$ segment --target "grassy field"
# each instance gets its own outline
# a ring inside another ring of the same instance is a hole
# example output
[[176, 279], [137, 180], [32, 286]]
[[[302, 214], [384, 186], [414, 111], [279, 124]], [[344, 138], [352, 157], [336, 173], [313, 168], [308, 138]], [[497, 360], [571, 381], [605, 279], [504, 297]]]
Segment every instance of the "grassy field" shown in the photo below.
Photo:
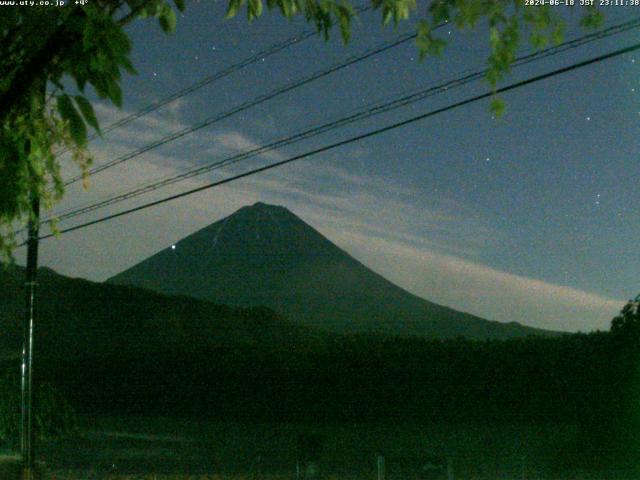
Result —
[[45, 461], [49, 472], [48, 480], [296, 480], [296, 463], [301, 465], [299, 478], [304, 479], [304, 462], [298, 462], [300, 436], [312, 436], [320, 440], [322, 448], [317, 460], [318, 480], [377, 480], [376, 459], [381, 455], [385, 457], [385, 480], [426, 480], [447, 478], [445, 470], [429, 473], [424, 470], [424, 463], [436, 457], [451, 463], [454, 478], [470, 480], [508, 479], [571, 480], [634, 478], [621, 471], [595, 474], [575, 469], [571, 472], [559, 471], [556, 467], [569, 453], [569, 447], [575, 438], [576, 428], [571, 426], [459, 425], [375, 424], [297, 424], [239, 423], [215, 421], [198, 421], [191, 419], [123, 417], [119, 418], [81, 419], [80, 432], [68, 438], [39, 445], [38, 457]]
[[[137, 475], [111, 475], [104, 477], [94, 477], [81, 473], [58, 473], [48, 478], [47, 480], [91, 480], [95, 479], [108, 480], [256, 480], [256, 477], [231, 476], [213, 475], [182, 475], [178, 474], [162, 475], [155, 474]], [[583, 472], [568, 476], [552, 477], [538, 477], [534, 476], [518, 477], [508, 477], [514, 480], [520, 480], [525, 477], [528, 480], [598, 480], [609, 479], [613, 480], [621, 478], [632, 478], [628, 477], [605, 476], [590, 474]], [[360, 477], [346, 477], [326, 476], [323, 480], [367, 480]], [[259, 480], [292, 480], [292, 477], [282, 476], [263, 476]], [[472, 477], [454, 477], [457, 478], [463, 478], [467, 480], [481, 480], [505, 477], [483, 477], [476, 476]]]

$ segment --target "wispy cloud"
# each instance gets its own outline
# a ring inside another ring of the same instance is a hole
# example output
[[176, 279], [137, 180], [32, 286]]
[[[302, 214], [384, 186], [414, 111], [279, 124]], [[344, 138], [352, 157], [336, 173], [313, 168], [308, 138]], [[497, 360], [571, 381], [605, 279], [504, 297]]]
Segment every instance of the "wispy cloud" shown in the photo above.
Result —
[[326, 232], [363, 262], [376, 268], [388, 278], [419, 296], [462, 310], [499, 321], [515, 321], [548, 329], [589, 331], [595, 329], [607, 329], [611, 319], [620, 309], [625, 302], [621, 299], [613, 299], [578, 289], [506, 272], [465, 259], [435, 251], [418, 245], [411, 241], [389, 240], [382, 236], [364, 235], [353, 232], [344, 233], [337, 229]]
[[[495, 320], [520, 322], [545, 328], [583, 330], [605, 327], [624, 302], [576, 289], [502, 271], [478, 262], [479, 254], [494, 249], [496, 240], [505, 241], [505, 235], [491, 225], [475, 207], [444, 197], [435, 191], [430, 195], [411, 186], [386, 177], [349, 170], [334, 157], [325, 156], [252, 177], [123, 218], [83, 230], [43, 244], [43, 253], [46, 263], [64, 273], [103, 280], [200, 228], [229, 214], [242, 206], [259, 200], [284, 205], [374, 270], [415, 294], [436, 302]], [[155, 150], [128, 163], [124, 168], [106, 172], [93, 178], [90, 192], [71, 189], [61, 208], [89, 202], [155, 179], [170, 176], [186, 167], [185, 157], [204, 159], [220, 153], [236, 153], [256, 148], [261, 142], [239, 131], [225, 129], [196, 135], [187, 145]], [[96, 143], [93, 147], [97, 158], [104, 158], [181, 128], [175, 121], [148, 116], [111, 138], [108, 143]], [[136, 200], [128, 206], [193, 188], [215, 178], [230, 174], [224, 170], [201, 178], [193, 178]], [[273, 151], [254, 161], [271, 162], [286, 158], [284, 152]], [[367, 151], [359, 147], [340, 156], [366, 157]], [[99, 106], [98, 113], [107, 123], [113, 109]], [[122, 205], [99, 212], [95, 216], [119, 210]], [[237, 172], [247, 167], [236, 165], [232, 171]]]
[[[225, 130], [225, 131], [213, 134], [209, 139], [213, 145], [207, 149], [207, 153], [214, 155], [219, 155], [222, 151], [231, 154], [236, 154], [251, 151], [260, 148], [263, 144], [252, 139], [240, 132], [232, 130]], [[282, 160], [286, 157], [277, 150], [271, 150], [262, 154], [261, 157], [269, 160], [276, 161]]]

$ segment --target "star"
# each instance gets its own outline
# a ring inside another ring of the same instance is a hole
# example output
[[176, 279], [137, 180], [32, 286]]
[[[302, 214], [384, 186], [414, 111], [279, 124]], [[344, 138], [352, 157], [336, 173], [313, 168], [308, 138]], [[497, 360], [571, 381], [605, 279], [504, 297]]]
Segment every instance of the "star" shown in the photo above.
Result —
[[176, 248], [176, 245], [172, 245], [171, 248], [173, 250], [177, 249]]
[[488, 162], [490, 162], [490, 157], [486, 157], [485, 161]]
[[156, 77], [157, 77], [157, 73], [155, 72], [153, 72], [153, 76]]
[[586, 118], [586, 121], [590, 121], [591, 119], [590, 115], [589, 117], [588, 115]]

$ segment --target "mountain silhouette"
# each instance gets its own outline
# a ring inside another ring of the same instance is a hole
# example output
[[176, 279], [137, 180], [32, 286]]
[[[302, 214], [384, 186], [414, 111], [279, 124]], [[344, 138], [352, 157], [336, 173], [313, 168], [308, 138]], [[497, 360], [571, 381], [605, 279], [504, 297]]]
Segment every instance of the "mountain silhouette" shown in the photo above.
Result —
[[[211, 352], [219, 348], [236, 348], [241, 345], [260, 345], [265, 352], [278, 345], [291, 344], [308, 346], [329, 337], [323, 332], [290, 322], [266, 307], [235, 308], [182, 296], [171, 296], [131, 286], [105, 284], [61, 275], [48, 268], [39, 268], [38, 273], [38, 286], [36, 296], [36, 339], [38, 354], [57, 359], [115, 356], [122, 357], [140, 356], [178, 358], [201, 351]], [[22, 341], [22, 323], [24, 315], [24, 290], [25, 268], [15, 265], [7, 266], [0, 263], [0, 327], [3, 333], [0, 337], [0, 364], [6, 360], [19, 358]]]
[[299, 323], [342, 333], [374, 333], [435, 338], [450, 338], [461, 336], [476, 339], [495, 339], [554, 333], [524, 326], [515, 322], [505, 323], [490, 321], [427, 301], [410, 293], [387, 280], [352, 257], [286, 208], [260, 203], [241, 208], [231, 215], [202, 229], [109, 279], [109, 283], [136, 286], [171, 295], [185, 295], [222, 304], [241, 306], [267, 306]]

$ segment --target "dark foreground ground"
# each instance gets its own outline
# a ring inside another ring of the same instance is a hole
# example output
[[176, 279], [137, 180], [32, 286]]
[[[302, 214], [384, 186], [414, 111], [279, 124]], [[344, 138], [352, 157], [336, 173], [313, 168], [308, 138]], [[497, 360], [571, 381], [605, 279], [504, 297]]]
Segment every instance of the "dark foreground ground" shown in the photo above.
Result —
[[[385, 480], [423, 480], [447, 478], [446, 463], [452, 479], [538, 479], [542, 480], [613, 479], [635, 478], [622, 467], [599, 472], [578, 468], [559, 471], [576, 433], [573, 426], [448, 425], [384, 424], [315, 425], [298, 423], [256, 424], [141, 417], [93, 418], [82, 417], [78, 433], [65, 439], [39, 445], [38, 456], [45, 461], [52, 478], [60, 480], [87, 480], [102, 479], [125, 480], [208, 480], [291, 480], [305, 478], [305, 467], [312, 456], [316, 458], [317, 478], [328, 480], [377, 480], [377, 457], [385, 456]], [[432, 468], [434, 464], [444, 466], [440, 470]]]

